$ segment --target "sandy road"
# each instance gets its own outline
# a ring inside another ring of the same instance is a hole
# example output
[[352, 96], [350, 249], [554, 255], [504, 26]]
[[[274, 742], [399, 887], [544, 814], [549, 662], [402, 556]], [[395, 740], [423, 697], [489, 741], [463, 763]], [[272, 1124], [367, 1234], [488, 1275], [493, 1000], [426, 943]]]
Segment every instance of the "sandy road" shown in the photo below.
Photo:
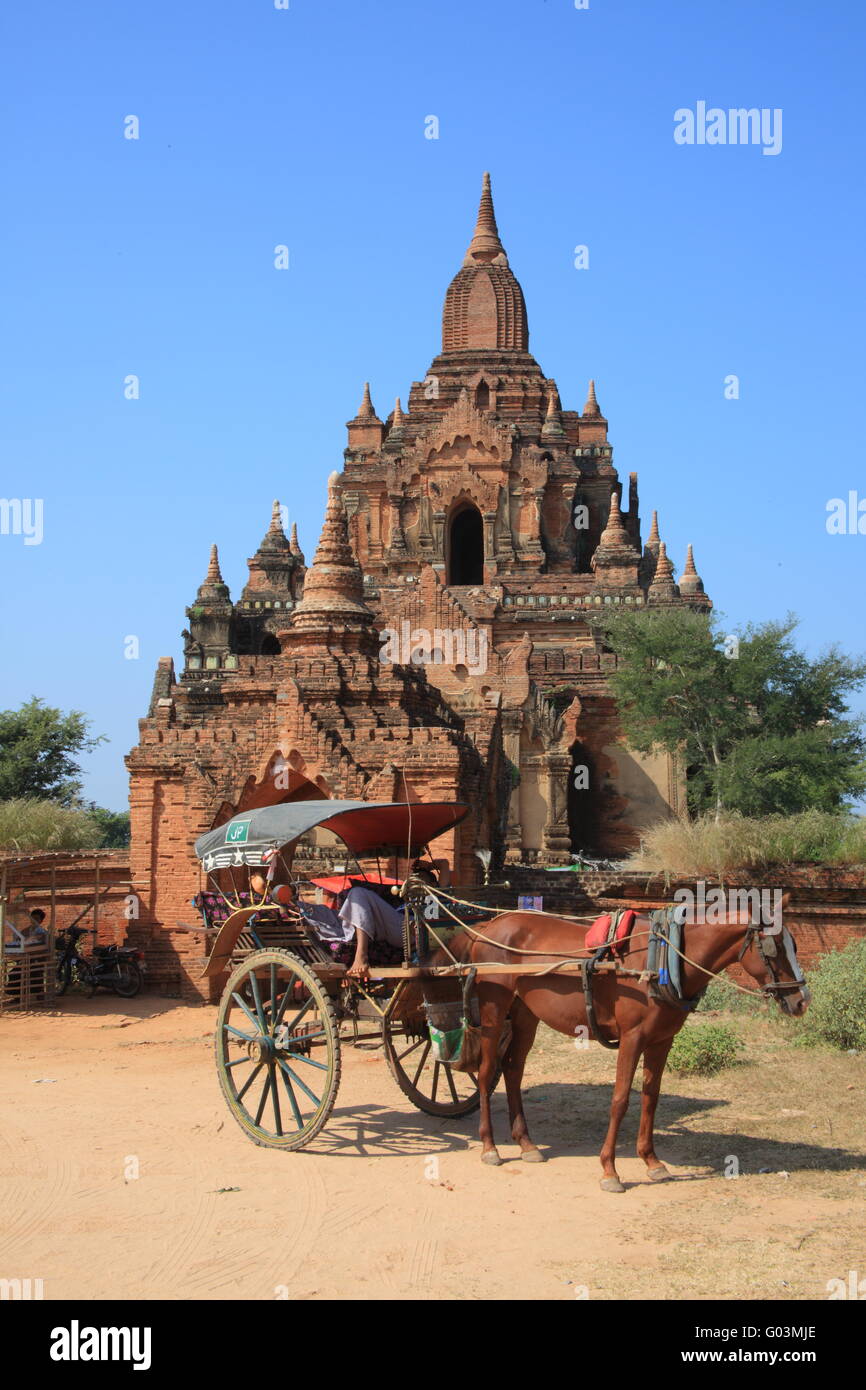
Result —
[[[650, 1186], [633, 1149], [634, 1117], [629, 1117], [620, 1171], [630, 1190], [620, 1198], [599, 1192], [598, 1158], [614, 1060], [597, 1048], [578, 1057], [568, 1041], [549, 1038], [530, 1059], [527, 1096], [536, 1139], [550, 1160], [545, 1165], [523, 1165], [510, 1144], [500, 1145], [506, 1161], [498, 1170], [480, 1164], [475, 1117], [453, 1122], [420, 1114], [399, 1094], [379, 1053], [346, 1048], [342, 1089], [330, 1125], [307, 1152], [283, 1155], [251, 1144], [232, 1121], [219, 1092], [212, 1057], [213, 1009], [191, 1008], [146, 996], [130, 1003], [107, 998], [73, 1000], [63, 1014], [0, 1019], [0, 1278], [42, 1278], [46, 1298], [199, 1299], [548, 1299], [656, 1297], [822, 1298], [828, 1278], [865, 1265], [866, 1160], [845, 1133], [845, 1104], [862, 1106], [862, 1066], [855, 1089], [846, 1081], [834, 1135], [826, 1135], [795, 1077], [777, 1082], [767, 1109], [754, 1106], [767, 1089], [759, 1066], [749, 1080], [703, 1082], [678, 1081], [662, 1105], [660, 1154], [672, 1163], [675, 1181]], [[745, 1174], [735, 1185], [720, 1175], [730, 1152], [742, 1152]], [[503, 1098], [497, 1099], [501, 1137], [506, 1134]], [[771, 1171], [758, 1175], [762, 1153]]]

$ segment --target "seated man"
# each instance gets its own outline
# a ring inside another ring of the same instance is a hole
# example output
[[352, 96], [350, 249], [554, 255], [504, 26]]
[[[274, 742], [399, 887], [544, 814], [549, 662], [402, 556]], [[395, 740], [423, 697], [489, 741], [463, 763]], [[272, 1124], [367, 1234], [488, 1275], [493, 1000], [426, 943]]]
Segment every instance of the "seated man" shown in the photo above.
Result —
[[265, 875], [259, 869], [250, 872], [250, 888], [252, 896], [263, 901], [272, 901], [283, 905], [296, 907], [303, 917], [313, 928], [318, 936], [327, 943], [338, 942], [351, 942], [354, 934], [341, 920], [333, 905], [335, 894], [325, 894], [332, 902], [320, 904], [308, 903], [301, 899], [294, 884], [280, 883], [269, 886]]
[[346, 893], [339, 911], [340, 920], [355, 932], [355, 957], [347, 972], [351, 978], [366, 979], [369, 973], [369, 949], [371, 941], [384, 942], [393, 949], [401, 950], [403, 941], [403, 915], [370, 888], [355, 884]]
[[48, 932], [44, 925], [46, 914], [42, 909], [36, 908], [30, 912], [27, 926], [23, 934], [25, 941], [28, 945], [46, 945], [48, 941]]
[[285, 904], [294, 903], [320, 939], [328, 945], [354, 943], [354, 957], [347, 970], [347, 976], [361, 980], [369, 977], [369, 950], [371, 941], [383, 943], [396, 952], [402, 951], [403, 933], [403, 915], [371, 889], [362, 885], [331, 879], [311, 879], [312, 883], [323, 891], [324, 904], [311, 904], [300, 899], [293, 884], [273, 884], [269, 891], [265, 874], [254, 870], [249, 877], [252, 892], [262, 898]]

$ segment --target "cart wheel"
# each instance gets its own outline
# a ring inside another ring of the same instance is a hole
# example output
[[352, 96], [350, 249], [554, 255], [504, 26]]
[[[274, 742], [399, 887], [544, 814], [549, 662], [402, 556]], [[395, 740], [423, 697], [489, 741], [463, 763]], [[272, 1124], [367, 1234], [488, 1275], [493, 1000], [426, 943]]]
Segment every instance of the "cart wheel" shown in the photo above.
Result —
[[215, 1047], [220, 1084], [232, 1115], [248, 1136], [259, 1145], [290, 1150], [300, 1149], [312, 1140], [329, 1118], [338, 1090], [341, 1069], [338, 1027], [330, 998], [315, 975], [299, 957], [285, 950], [269, 949], [253, 952], [231, 975], [223, 994], [218, 1013]]
[[[382, 1040], [388, 1066], [401, 1090], [417, 1108], [429, 1114], [444, 1116], [462, 1116], [477, 1110], [481, 1104], [477, 1077], [474, 1073], [458, 1071], [435, 1059], [426, 1024], [408, 1025], [399, 1020], [385, 1018], [382, 1027]], [[496, 1072], [491, 1090], [495, 1090], [501, 1075], [501, 1065]]]

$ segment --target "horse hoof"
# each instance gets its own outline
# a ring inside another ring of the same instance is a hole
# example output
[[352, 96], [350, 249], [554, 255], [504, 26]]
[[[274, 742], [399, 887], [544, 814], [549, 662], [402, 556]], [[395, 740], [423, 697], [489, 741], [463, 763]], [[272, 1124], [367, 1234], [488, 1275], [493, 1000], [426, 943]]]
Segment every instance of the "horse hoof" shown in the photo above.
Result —
[[618, 1177], [607, 1177], [600, 1180], [600, 1186], [603, 1191], [615, 1193], [622, 1193], [626, 1191], [625, 1186]]
[[481, 1153], [482, 1162], [491, 1166], [497, 1166], [501, 1165], [502, 1161], [497, 1151], [492, 1150]]
[[544, 1155], [538, 1148], [534, 1147], [522, 1151], [521, 1156], [522, 1160], [526, 1162], [537, 1163], [541, 1163], [545, 1161]]
[[664, 1181], [670, 1177], [669, 1170], [662, 1164], [661, 1166], [648, 1170], [649, 1181], [656, 1182]]

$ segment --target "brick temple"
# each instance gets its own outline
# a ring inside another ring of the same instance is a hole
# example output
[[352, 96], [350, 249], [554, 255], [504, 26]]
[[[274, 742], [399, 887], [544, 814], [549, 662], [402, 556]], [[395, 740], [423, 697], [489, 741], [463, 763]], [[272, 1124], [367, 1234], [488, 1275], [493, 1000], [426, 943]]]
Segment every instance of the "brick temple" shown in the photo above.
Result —
[[130, 755], [133, 877], [148, 924], [173, 929], [200, 883], [191, 845], [200, 833], [243, 809], [295, 798], [458, 799], [471, 803], [471, 816], [436, 848], [460, 883], [478, 882], [480, 847], [498, 863], [562, 864], [578, 847], [618, 855], [636, 845], [641, 828], [681, 805], [683, 775], [669, 757], [639, 757], [625, 746], [606, 679], [616, 658], [605, 650], [591, 618], [607, 605], [712, 607], [689, 551], [678, 583], [655, 518], [643, 542], [636, 473], [622, 488], [593, 381], [582, 411], [563, 409], [558, 388], [530, 353], [525, 300], [499, 236], [487, 174], [474, 233], [444, 300], [441, 352], [383, 421], [366, 386], [358, 413], [349, 421], [343, 471], [331, 475], [323, 531], [308, 568], [294, 527], [287, 538], [277, 503], [237, 600], [223, 581], [216, 547], [187, 617], [182, 671], [162, 657], [138, 745]]

